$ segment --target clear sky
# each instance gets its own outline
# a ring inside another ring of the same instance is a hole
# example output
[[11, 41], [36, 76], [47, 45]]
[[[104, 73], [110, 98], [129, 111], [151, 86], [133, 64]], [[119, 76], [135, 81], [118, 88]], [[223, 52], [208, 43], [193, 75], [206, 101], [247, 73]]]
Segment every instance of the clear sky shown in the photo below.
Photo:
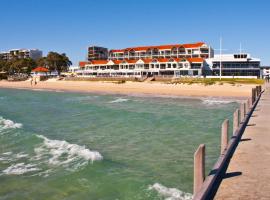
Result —
[[5, 51], [14, 48], [37, 48], [43, 50], [45, 55], [49, 51], [65, 52], [75, 65], [81, 60], [86, 60], [87, 46], [94, 44], [117, 49], [132, 46], [186, 43], [204, 41], [215, 49], [219, 48], [219, 37], [222, 36], [223, 40], [224, 53], [239, 52], [239, 47], [241, 42], [244, 51], [250, 53], [254, 57], [261, 58], [263, 65], [270, 65], [270, 1], [266, 0], [200, 0], [196, 1], [182, 0], [62, 0], [0, 0], [0, 51]]

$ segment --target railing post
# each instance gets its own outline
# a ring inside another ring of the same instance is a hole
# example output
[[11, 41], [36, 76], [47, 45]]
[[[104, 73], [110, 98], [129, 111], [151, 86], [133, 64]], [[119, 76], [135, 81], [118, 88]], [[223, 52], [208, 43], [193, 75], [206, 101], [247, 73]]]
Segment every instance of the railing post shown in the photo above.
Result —
[[244, 112], [244, 103], [241, 103], [240, 108], [240, 123], [244, 121], [243, 120], [245, 116], [243, 115], [245, 115]]
[[222, 123], [221, 134], [221, 154], [223, 154], [227, 147], [228, 143], [229, 127], [229, 120], [227, 119]]
[[203, 144], [201, 144], [198, 148], [194, 154], [194, 177], [193, 194], [195, 195], [201, 188], [203, 184], [205, 177], [205, 145]]
[[254, 88], [252, 88], [252, 106], [254, 104], [256, 97], [256, 89]]
[[245, 102], [244, 105], [244, 119], [247, 113], [247, 109], [248, 111], [247, 106], [247, 102]]
[[247, 100], [247, 111], [249, 111], [251, 107], [251, 101], [249, 97]]
[[237, 128], [238, 130], [239, 124], [239, 116], [240, 110], [238, 109], [236, 109], [235, 113], [234, 111], [233, 120], [233, 134], [235, 137], [236, 133]]

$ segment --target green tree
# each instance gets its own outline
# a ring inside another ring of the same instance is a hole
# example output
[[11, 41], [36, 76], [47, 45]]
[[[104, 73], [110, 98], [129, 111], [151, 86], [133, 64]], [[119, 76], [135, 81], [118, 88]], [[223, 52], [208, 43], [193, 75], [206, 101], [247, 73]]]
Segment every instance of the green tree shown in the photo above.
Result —
[[46, 62], [50, 71], [57, 71], [60, 76], [61, 71], [62, 72], [67, 71], [69, 66], [73, 64], [72, 63], [66, 55], [67, 54], [60, 54], [56, 52], [49, 52], [46, 59]]

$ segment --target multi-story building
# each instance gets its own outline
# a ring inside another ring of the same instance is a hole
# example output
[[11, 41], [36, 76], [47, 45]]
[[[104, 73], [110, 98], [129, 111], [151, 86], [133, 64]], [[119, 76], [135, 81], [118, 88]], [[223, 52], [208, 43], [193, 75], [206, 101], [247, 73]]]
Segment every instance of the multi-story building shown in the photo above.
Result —
[[94, 46], [90, 46], [89, 48], [88, 46], [88, 61], [95, 60], [104, 60], [108, 59], [108, 49], [103, 47]]
[[78, 73], [85, 76], [134, 76], [157, 75], [168, 75], [172, 76], [185, 75], [198, 76], [202, 75], [205, 66], [205, 58], [213, 57], [214, 52], [213, 49], [203, 42], [198, 42], [200, 43], [186, 44], [166, 45], [154, 46], [132, 47], [119, 50], [110, 50], [109, 53], [108, 59], [89, 59], [89, 62], [79, 62], [82, 70]]
[[116, 50], [114, 49], [109, 51], [108, 59], [96, 59], [85, 62], [80, 62], [81, 71], [80, 69], [77, 74], [84, 76], [149, 76], [153, 75], [170, 76], [199, 76], [214, 75], [218, 76], [220, 71], [220, 60], [222, 65], [221, 66], [222, 76], [253, 76], [260, 77], [260, 60], [255, 58], [251, 58], [250, 54], [240, 53], [242, 54], [228, 54], [218, 55], [214, 55], [214, 50], [206, 44], [202, 42], [197, 42], [199, 43], [168, 45], [132, 47]]
[[204, 58], [209, 58], [213, 57], [214, 53], [213, 49], [209, 46], [202, 42], [197, 42], [199, 43], [187, 44], [163, 45], [155, 46], [149, 46], [133, 47], [117, 50], [114, 49], [109, 51], [109, 59], [114, 60], [134, 59], [155, 58], [197, 58], [195, 57]]
[[37, 49], [13, 49], [6, 52], [1, 52], [0, 55], [4, 60], [10, 60], [16, 58], [31, 58], [35, 60], [36, 60], [42, 57], [42, 51], [41, 51]]
[[217, 54], [212, 58], [206, 59], [206, 61], [209, 66], [212, 70], [212, 74], [215, 75], [219, 75], [220, 73], [220, 62], [221, 64], [221, 75], [224, 76], [253, 76], [260, 77], [260, 59], [254, 58], [251, 57], [250, 54], [242, 53], [240, 54], [222, 54], [221, 56]]

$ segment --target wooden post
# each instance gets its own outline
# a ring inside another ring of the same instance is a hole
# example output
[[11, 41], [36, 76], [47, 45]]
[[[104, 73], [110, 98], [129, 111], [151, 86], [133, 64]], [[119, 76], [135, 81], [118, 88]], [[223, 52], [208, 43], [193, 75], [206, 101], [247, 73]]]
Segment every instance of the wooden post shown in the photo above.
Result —
[[244, 119], [247, 114], [247, 109], [248, 111], [247, 106], [247, 102], [245, 102], [244, 105]]
[[240, 108], [240, 123], [243, 122], [245, 116], [244, 115], [244, 103], [241, 103]]
[[205, 145], [203, 144], [201, 144], [198, 148], [194, 154], [194, 179], [193, 192], [194, 196], [197, 192], [199, 192], [203, 184], [205, 177]]
[[256, 86], [256, 97], [260, 96], [259, 95], [259, 86]]
[[233, 120], [233, 134], [235, 137], [236, 133], [237, 128], [238, 130], [239, 124], [239, 118], [240, 110], [238, 109], [236, 109], [235, 113], [234, 111]]
[[256, 97], [256, 91], [255, 90], [257, 89], [253, 88], [252, 89], [252, 106], [254, 104]]
[[248, 101], [248, 105], [246, 106], [248, 106], [248, 110], [250, 110], [252, 105], [252, 103], [251, 105], [252, 99], [250, 98], [248, 98], [247, 103]]
[[221, 154], [223, 154], [227, 147], [228, 143], [229, 127], [229, 120], [228, 119], [224, 120], [224, 121], [222, 125], [221, 132]]

